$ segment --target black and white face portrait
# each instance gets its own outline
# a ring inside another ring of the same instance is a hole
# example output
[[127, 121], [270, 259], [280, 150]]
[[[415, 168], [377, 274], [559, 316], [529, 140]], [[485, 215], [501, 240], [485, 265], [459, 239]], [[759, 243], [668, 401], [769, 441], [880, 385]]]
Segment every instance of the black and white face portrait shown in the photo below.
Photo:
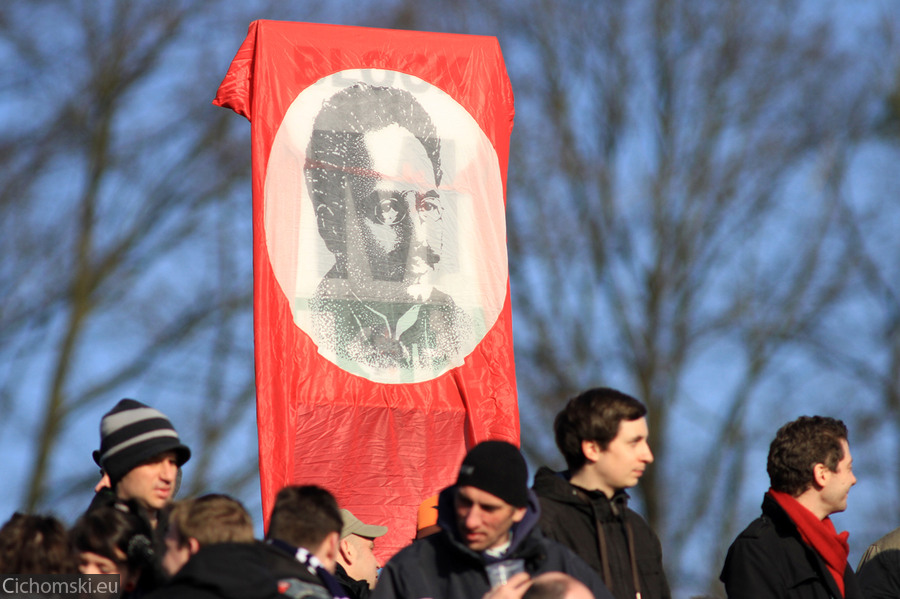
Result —
[[266, 171], [265, 220], [267, 247], [277, 281], [287, 297], [292, 299], [294, 322], [312, 339], [321, 355], [348, 372], [382, 384], [428, 381], [463, 363], [495, 322], [504, 304], [507, 284], [506, 238], [501, 176], [495, 151], [473, 118], [449, 95], [416, 77], [391, 71], [369, 69], [341, 72], [323, 79], [300, 93], [288, 110], [274, 140]]
[[352, 193], [372, 278], [378, 280], [403, 282], [398, 292], [408, 291], [426, 278], [439, 262], [442, 236], [442, 205], [433, 165], [422, 144], [409, 130], [395, 124], [363, 135], [363, 145], [371, 163], [372, 171], [379, 175], [374, 180], [374, 189], [365, 188], [361, 191], [362, 197]]

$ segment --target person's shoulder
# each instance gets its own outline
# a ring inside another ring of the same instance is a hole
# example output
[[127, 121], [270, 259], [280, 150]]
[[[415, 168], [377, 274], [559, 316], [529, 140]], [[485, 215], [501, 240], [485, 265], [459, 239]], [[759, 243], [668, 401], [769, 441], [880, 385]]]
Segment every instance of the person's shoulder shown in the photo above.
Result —
[[579, 570], [583, 567], [590, 569], [586, 562], [572, 549], [568, 546], [546, 535], [539, 529], [535, 529], [529, 535], [532, 546], [540, 548], [540, 553], [550, 565], [556, 564], [561, 565], [560, 571], [569, 572], [565, 568], [570, 567]]
[[857, 567], [858, 572], [862, 570], [864, 565], [884, 554], [890, 554], [895, 561], [900, 554], [900, 528], [897, 528], [877, 540], [868, 546]]
[[900, 526], [877, 540], [871, 546], [879, 551], [892, 550], [896, 550], [900, 549]]
[[266, 542], [258, 541], [248, 545], [245, 550], [253, 554], [258, 561], [262, 564], [277, 578], [295, 578], [322, 587], [323, 583], [316, 574], [310, 571], [307, 566], [301, 563], [292, 555], [285, 551]]
[[632, 525], [638, 530], [646, 533], [656, 538], [657, 536], [655, 532], [652, 528], [649, 523], [644, 517], [644, 516], [630, 507], [626, 507], [626, 514]]
[[438, 532], [421, 539], [413, 541], [412, 543], [401, 549], [391, 557], [387, 564], [404, 564], [432, 558], [436, 555], [446, 552], [450, 549], [445, 532], [442, 530]]
[[789, 529], [781, 526], [769, 516], [763, 515], [751, 521], [735, 538], [728, 549], [727, 561], [736, 560], [740, 562], [749, 558], [762, 560], [767, 562], [772, 560], [793, 561], [797, 559], [799, 554], [803, 554], [805, 545], [800, 539], [796, 529]]
[[435, 593], [434, 585], [440, 586], [436, 574], [452, 557], [450, 544], [443, 539], [446, 534], [442, 531], [416, 541], [400, 550], [386, 563], [379, 576], [378, 582], [373, 591], [370, 599], [397, 599], [441, 596]]
[[544, 502], [544, 500], [564, 503], [579, 502], [576, 489], [566, 478], [562, 472], [554, 471], [546, 466], [542, 466], [535, 474], [532, 489], [539, 498]]
[[279, 578], [294, 579], [294, 575], [288, 571], [277, 574], [271, 569], [266, 557], [265, 545], [259, 543], [218, 543], [203, 547], [181, 568], [169, 582], [151, 595], [154, 599], [158, 598], [235, 599], [266, 599], [279, 597]]
[[735, 542], [740, 541], [750, 541], [774, 535], [776, 531], [773, 521], [768, 516], [760, 516], [749, 523], [736, 537]]

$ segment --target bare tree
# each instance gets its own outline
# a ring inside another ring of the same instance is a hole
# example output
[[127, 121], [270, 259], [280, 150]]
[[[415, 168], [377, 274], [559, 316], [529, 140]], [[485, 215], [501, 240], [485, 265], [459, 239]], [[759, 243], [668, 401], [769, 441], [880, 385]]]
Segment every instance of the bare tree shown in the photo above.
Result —
[[[500, 39], [517, 100], [508, 190], [509, 243], [523, 444], [533, 461], [559, 463], [548, 425], [566, 398], [588, 386], [611, 384], [647, 402], [656, 460], [636, 494], [641, 509], [660, 533], [674, 584], [693, 593], [720, 593], [715, 581], [726, 546], [756, 512], [765, 486], [764, 451], [778, 425], [806, 410], [832, 413], [867, 431], [900, 429], [898, 318], [894, 193], [850, 193], [859, 172], [859, 149], [886, 125], [883, 98], [888, 97], [896, 20], [870, 25], [841, 19], [837, 6], [799, 0], [456, 1], [439, 4], [332, 2], [317, 11], [275, 3], [265, 11], [201, 0], [105, 2], [11, 0], [0, 5], [0, 93], [6, 116], [0, 137], [0, 244], [7, 259], [0, 268], [0, 438], [5, 449], [25, 447], [10, 460], [23, 508], [63, 506], [71, 516], [87, 503], [96, 472], [88, 462], [100, 416], [120, 397], [131, 395], [164, 409], [196, 451], [185, 482], [189, 492], [228, 490], [253, 503], [256, 470], [251, 329], [249, 146], [247, 123], [209, 103], [253, 16], [494, 35]], [[860, 316], [860, 301], [879, 308]]]
[[265, 0], [225, 4], [211, 0], [104, 0], [100, 2], [11, 0], [0, 5], [0, 94], [5, 112], [0, 137], [0, 246], [7, 257], [0, 269], [0, 441], [12, 453], [5, 479], [9, 509], [52, 509], [71, 519], [87, 506], [98, 472], [89, 455], [97, 447], [99, 418], [122, 397], [134, 397], [161, 409], [170, 417], [195, 455], [186, 468], [183, 493], [232, 492], [255, 510], [259, 504], [252, 333], [251, 215], [249, 123], [210, 102], [254, 18], [375, 24], [391, 15], [375, 3], [337, 2], [310, 6]]
[[851, 430], [859, 440], [870, 440], [871, 451], [856, 454], [855, 467], [860, 482], [852, 500], [856, 506], [863, 500], [871, 512], [877, 513], [879, 517], [865, 518], [852, 531], [864, 547], [900, 524], [900, 502], [896, 493], [883, 493], [884, 488], [898, 489], [900, 466], [894, 449], [900, 429], [900, 272], [897, 259], [900, 254], [900, 242], [895, 233], [900, 220], [900, 207], [896, 202], [900, 189], [900, 176], [895, 167], [900, 157], [900, 140], [892, 107], [893, 97], [888, 97], [886, 125], [881, 136], [869, 140], [852, 166], [859, 173], [857, 185], [840, 190], [840, 227], [848, 252], [854, 257], [854, 269], [847, 274], [852, 280], [852, 302], [848, 302], [839, 320], [827, 323], [829, 335], [807, 340], [809, 349], [823, 368], [842, 373], [849, 381], [846, 387], [847, 400], [863, 407], [854, 418]]
[[[759, 3], [662, 0], [636, 3], [601, 2], [548, 11], [549, 3], [535, 5], [540, 17], [522, 17], [521, 31], [533, 41], [529, 74], [517, 82], [518, 122], [509, 205], [520, 392], [526, 405], [549, 416], [576, 390], [601, 383], [624, 387], [647, 401], [658, 462], [641, 483], [644, 512], [662, 535], [673, 578], [680, 584], [712, 589], [726, 546], [740, 527], [748, 486], [755, 510], [763, 488], [748, 485], [749, 453], [767, 445], [777, 425], [804, 410], [842, 410], [848, 419], [854, 410], [816, 398], [822, 383], [807, 349], [810, 340], [835, 339], [831, 326], [851, 301], [854, 278], [847, 275], [859, 262], [841, 233], [846, 169], [856, 145], [872, 133], [875, 116], [870, 104], [883, 91], [878, 78], [860, 78], [861, 57], [840, 46], [829, 15], [811, 21], [802, 2]], [[523, 423], [523, 438], [538, 438], [548, 417]], [[764, 476], [764, 461], [754, 460], [755, 476]]]
[[[652, 445], [658, 457], [638, 489], [644, 513], [661, 534], [671, 579], [684, 590], [719, 593], [716, 579], [726, 547], [757, 510], [765, 487], [765, 449], [778, 425], [805, 411], [825, 411], [854, 422], [865, 414], [863, 404], [845, 406], [838, 388], [852, 384], [844, 373], [821, 369], [821, 347], [833, 347], [847, 327], [843, 317], [859, 297], [855, 272], [865, 258], [849, 239], [846, 188], [856, 150], [874, 134], [890, 62], [878, 67], [873, 57], [884, 56], [895, 22], [853, 23], [803, 1], [770, 2], [683, 0], [536, 2], [456, 3], [457, 12], [430, 17], [420, 29], [481, 21], [476, 32], [499, 36], [517, 98], [508, 194], [510, 256], [523, 443], [534, 458], [559, 463], [548, 428], [566, 399], [588, 386], [611, 385], [633, 393], [648, 403]], [[846, 44], [841, 35], [868, 39], [868, 44]], [[871, 355], [853, 353], [853, 357], [872, 367]], [[890, 235], [888, 221], [868, 221]], [[886, 389], [896, 382], [881, 376]]]
[[[72, 516], [87, 505], [97, 473], [90, 460], [100, 416], [122, 396], [134, 396], [167, 412], [196, 452], [193, 490], [213, 480], [221, 489], [237, 492], [246, 489], [256, 471], [255, 445], [242, 446], [239, 463], [216, 469], [211, 459], [235, 431], [253, 430], [249, 200], [246, 193], [249, 169], [247, 129], [209, 105], [224, 65], [194, 33], [220, 25], [208, 2], [107, 2], [102, 4], [60, 1], [44, 3], [9, 2], [0, 9], [4, 46], [4, 92], [14, 91], [0, 139], [0, 201], [3, 253], [9, 257], [0, 273], [0, 350], [5, 366], [0, 372], [5, 437], [28, 447], [19, 506], [29, 510], [51, 506]], [[233, 52], [247, 23], [234, 21]]]

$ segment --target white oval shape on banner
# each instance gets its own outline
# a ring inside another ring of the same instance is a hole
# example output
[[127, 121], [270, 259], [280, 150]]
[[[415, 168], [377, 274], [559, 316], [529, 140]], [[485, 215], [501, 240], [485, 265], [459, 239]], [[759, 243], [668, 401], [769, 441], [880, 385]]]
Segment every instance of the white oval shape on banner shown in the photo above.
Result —
[[266, 172], [264, 225], [269, 256], [279, 286], [291, 302], [294, 323], [311, 338], [322, 356], [349, 373], [380, 383], [396, 384], [429, 381], [460, 365], [494, 325], [504, 305], [508, 281], [505, 218], [501, 175], [496, 151], [471, 115], [449, 95], [417, 77], [393, 71], [367, 69], [343, 71], [322, 79], [301, 92], [288, 109], [273, 141]]

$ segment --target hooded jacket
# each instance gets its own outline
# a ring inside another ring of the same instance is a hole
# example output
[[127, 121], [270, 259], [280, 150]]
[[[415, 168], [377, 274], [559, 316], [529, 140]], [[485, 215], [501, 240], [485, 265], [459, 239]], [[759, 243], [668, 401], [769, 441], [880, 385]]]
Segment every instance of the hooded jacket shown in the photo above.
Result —
[[544, 537], [537, 527], [540, 509], [536, 496], [529, 489], [525, 517], [513, 526], [511, 544], [503, 555], [494, 557], [469, 549], [461, 538], [457, 529], [454, 502], [456, 487], [452, 486], [441, 492], [438, 505], [438, 523], [442, 531], [415, 542], [395, 555], [383, 569], [372, 596], [373, 599], [480, 599], [490, 588], [486, 567], [490, 563], [511, 559], [523, 559], [526, 572], [533, 576], [550, 571], [564, 572], [583, 582], [593, 593], [596, 599], [613, 599], [596, 573], [582, 560], [567, 548]]
[[[671, 594], [663, 567], [661, 546], [658, 537], [642, 517], [627, 507], [628, 494], [623, 491], [617, 492], [611, 500], [602, 492], [579, 489], [569, 482], [568, 472], [555, 472], [545, 466], [536, 472], [533, 489], [540, 499], [541, 511], [540, 528], [546, 536], [570, 548], [592, 567], [602, 578], [616, 599], [635, 599], [635, 573], [643, 599], [669, 599]], [[634, 562], [629, 547], [629, 529], [633, 539]], [[633, 572], [633, 563], [637, 568], [637, 573]]]
[[844, 574], [844, 596], [839, 590], [821, 556], [803, 541], [794, 523], [776, 500], [766, 494], [762, 506], [762, 515], [751, 523], [736, 539], [729, 548], [720, 578], [725, 585], [729, 599], [755, 599], [762, 597], [777, 599], [860, 599], [864, 597], [852, 568], [847, 563]]

